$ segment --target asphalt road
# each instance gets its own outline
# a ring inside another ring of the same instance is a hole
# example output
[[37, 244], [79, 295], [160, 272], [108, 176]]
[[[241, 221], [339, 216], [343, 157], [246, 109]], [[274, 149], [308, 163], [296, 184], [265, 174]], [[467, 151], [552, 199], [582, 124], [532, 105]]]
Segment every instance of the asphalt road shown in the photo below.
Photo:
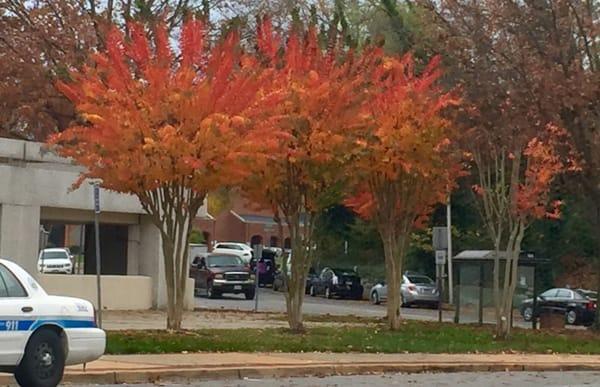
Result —
[[[363, 317], [386, 317], [386, 304], [374, 305], [366, 300], [361, 301], [340, 299], [328, 299], [321, 297], [313, 297], [305, 295], [303, 308], [304, 314], [317, 315], [351, 315]], [[232, 295], [226, 294], [222, 298], [214, 299], [209, 299], [205, 297], [199, 297], [195, 299], [197, 308], [217, 309], [250, 311], [254, 310], [255, 302], [251, 300], [245, 300], [244, 295]], [[259, 292], [258, 311], [284, 313], [286, 309], [284, 293], [276, 292], [269, 288], [260, 288]], [[432, 321], [438, 321], [438, 310], [420, 307], [402, 308], [402, 315], [408, 319]], [[454, 321], [454, 311], [443, 311], [443, 320], [449, 322]], [[465, 314], [461, 318], [461, 322], [477, 322], [477, 316], [472, 312], [470, 317]], [[529, 328], [530, 324], [520, 320], [519, 316], [515, 315], [515, 325], [520, 327]], [[492, 315], [484, 317], [484, 323], [494, 323]]]
[[[374, 305], [365, 300], [361, 301], [337, 299], [326, 299], [322, 297], [312, 297], [306, 294], [303, 309], [305, 314], [320, 315], [352, 315], [364, 317], [383, 317], [387, 314], [385, 304], [378, 305]], [[215, 299], [209, 299], [205, 297], [196, 297], [196, 307], [200, 308], [217, 309], [224, 309], [248, 311], [254, 310], [255, 302], [252, 300], [245, 300], [244, 295], [231, 295], [225, 294], [223, 298]], [[271, 312], [286, 312], [286, 307], [284, 293], [280, 292], [276, 292], [269, 288], [260, 288], [259, 292], [258, 307], [258, 311]], [[403, 308], [402, 312], [407, 318], [425, 320], [437, 320], [438, 316], [437, 310], [421, 308]], [[452, 321], [454, 316], [453, 312], [444, 312], [444, 320]]]
[[[209, 381], [183, 385], [179, 384], [160, 384], [161, 386], [180, 387], [184, 386], [205, 387], [318, 387], [324, 386], [331, 387], [384, 387], [393, 386], [414, 387], [418, 386], [451, 387], [458, 385], [462, 387], [557, 387], [561, 386], [579, 387], [600, 386], [600, 372], [554, 372], [532, 373], [520, 372], [518, 373], [457, 373], [445, 374], [441, 373], [429, 374], [396, 374], [361, 376], [337, 376], [321, 378], [260, 379], [221, 381]], [[157, 385], [135, 385], [135, 387], [154, 387]]]

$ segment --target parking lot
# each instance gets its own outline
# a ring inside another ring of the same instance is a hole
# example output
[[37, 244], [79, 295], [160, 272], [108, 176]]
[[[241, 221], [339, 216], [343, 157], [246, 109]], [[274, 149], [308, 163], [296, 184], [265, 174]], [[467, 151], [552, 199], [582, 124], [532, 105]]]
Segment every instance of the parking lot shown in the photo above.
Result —
[[[328, 299], [321, 297], [312, 297], [306, 294], [303, 309], [305, 314], [318, 315], [353, 315], [363, 317], [384, 317], [386, 314], [386, 304], [374, 305], [367, 300], [361, 301], [337, 299]], [[243, 295], [230, 295], [226, 294], [222, 298], [214, 299], [209, 299], [205, 297], [196, 297], [196, 308], [250, 311], [254, 310], [255, 302], [252, 300], [245, 300]], [[269, 288], [260, 288], [258, 295], [258, 311], [285, 313], [286, 307], [284, 293], [280, 292], [276, 292]], [[436, 310], [421, 308], [403, 308], [402, 313], [406, 318], [418, 320], [427, 320], [434, 321], [438, 319], [438, 311]], [[453, 321], [454, 316], [454, 312], [450, 311], [444, 311], [444, 321]]]

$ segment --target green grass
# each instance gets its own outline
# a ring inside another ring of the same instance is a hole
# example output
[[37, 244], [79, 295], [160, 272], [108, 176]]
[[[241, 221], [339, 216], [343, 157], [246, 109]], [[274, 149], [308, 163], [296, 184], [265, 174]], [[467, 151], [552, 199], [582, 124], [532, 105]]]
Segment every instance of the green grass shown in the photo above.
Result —
[[388, 331], [380, 325], [356, 326], [341, 326], [310, 328], [305, 334], [294, 334], [283, 328], [257, 329], [209, 329], [177, 332], [157, 331], [112, 331], [108, 333], [107, 354], [201, 352], [304, 352], [313, 351], [387, 353], [417, 352], [426, 353], [496, 353], [504, 351], [511, 351], [527, 353], [563, 353], [600, 354], [600, 337], [587, 332], [576, 332], [548, 333], [536, 331], [516, 330], [510, 341], [498, 341], [494, 340], [491, 328], [459, 325], [417, 322], [405, 322], [401, 331], [395, 332]]

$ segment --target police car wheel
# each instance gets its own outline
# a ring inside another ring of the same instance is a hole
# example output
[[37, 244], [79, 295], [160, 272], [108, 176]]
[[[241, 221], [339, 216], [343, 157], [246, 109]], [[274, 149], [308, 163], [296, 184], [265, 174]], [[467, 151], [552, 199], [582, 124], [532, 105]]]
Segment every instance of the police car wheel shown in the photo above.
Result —
[[41, 329], [32, 335], [26, 347], [23, 358], [15, 373], [15, 378], [20, 386], [35, 387], [54, 387], [58, 385], [63, 375], [65, 363], [65, 355], [60, 338], [55, 332], [48, 329]]

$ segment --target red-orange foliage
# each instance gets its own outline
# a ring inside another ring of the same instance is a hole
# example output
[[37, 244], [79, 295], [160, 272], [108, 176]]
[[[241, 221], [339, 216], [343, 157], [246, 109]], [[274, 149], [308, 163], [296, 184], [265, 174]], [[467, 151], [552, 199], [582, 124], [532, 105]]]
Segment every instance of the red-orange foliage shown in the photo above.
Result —
[[262, 79], [252, 74], [253, 60], [239, 53], [236, 34], [231, 34], [220, 44], [209, 50], [203, 39], [203, 25], [198, 21], [192, 20], [183, 27], [181, 35], [181, 60], [174, 64], [176, 54], [170, 49], [166, 29], [160, 25], [155, 31], [153, 41], [149, 41], [142, 26], [138, 24], [131, 24], [131, 41], [126, 41], [119, 30], [113, 29], [107, 37], [107, 52], [93, 55], [94, 64], [72, 72], [73, 83], [58, 83], [59, 89], [75, 103], [84, 123], [52, 137], [50, 143], [59, 145], [59, 152], [87, 168], [84, 177], [101, 178], [104, 187], [120, 192], [142, 193], [156, 189], [166, 183], [177, 182], [202, 194], [232, 180], [231, 174], [239, 175], [243, 173], [242, 157], [251, 145], [259, 142], [261, 134], [250, 130], [243, 115], [251, 106]]
[[58, 152], [86, 168], [79, 183], [85, 178], [99, 178], [103, 187], [120, 192], [135, 194], [162, 232], [169, 305], [169, 328], [179, 328], [187, 271], [187, 241], [191, 224], [208, 191], [226, 185], [230, 185], [246, 174], [247, 155], [252, 154], [255, 163], [259, 163], [269, 143], [260, 127], [250, 125], [256, 95], [266, 78], [255, 70], [255, 60], [240, 51], [236, 34], [232, 33], [210, 49], [205, 41], [203, 25], [192, 18], [181, 29], [179, 56], [170, 46], [166, 28], [160, 24], [154, 31], [150, 40], [141, 24], [129, 25], [130, 36], [127, 40], [116, 27], [108, 34], [106, 51], [92, 56], [93, 63], [71, 73], [73, 82], [58, 84], [59, 89], [76, 105], [82, 119], [82, 123], [52, 137], [50, 143], [57, 146]]
[[[573, 172], [580, 171], [579, 158], [572, 145], [570, 135], [563, 129], [553, 124], [548, 124], [539, 134], [528, 141], [523, 148], [516, 153], [511, 152], [501, 162], [492, 160], [486, 162], [483, 157], [476, 158], [479, 168], [485, 168], [487, 163], [497, 163], [499, 168], [504, 161], [510, 164], [517, 163], [509, 168], [493, 171], [494, 174], [501, 175], [516, 167], [516, 173], [504, 179], [507, 186], [506, 197], [500, 199], [507, 203], [506, 215], [527, 226], [536, 220], [544, 218], [555, 219], [560, 219], [560, 208], [564, 202], [560, 200], [551, 200], [551, 192], [553, 183], [558, 176], [567, 172]], [[485, 189], [481, 184], [473, 185], [474, 192], [480, 197], [498, 190], [498, 184], [489, 184]], [[502, 143], [497, 145], [502, 148]], [[510, 189], [511, 184], [514, 188]]]
[[441, 74], [439, 67], [439, 58], [434, 58], [421, 73], [416, 74], [414, 61], [411, 55], [406, 55], [402, 58], [384, 58], [371, 74], [372, 81], [363, 112], [366, 125], [356, 131], [355, 145], [361, 149], [351, 167], [357, 178], [357, 195], [347, 200], [346, 204], [355, 209], [361, 216], [372, 219], [378, 229], [384, 245], [388, 282], [388, 316], [391, 329], [399, 328], [400, 307], [399, 288], [403, 260], [413, 228], [423, 226], [435, 204], [444, 202], [462, 170], [459, 157], [452, 144], [452, 140], [456, 135], [449, 121], [442, 116], [442, 110], [459, 102], [452, 94], [443, 92], [435, 85]]
[[556, 177], [568, 171], [576, 171], [580, 169], [577, 160], [577, 156], [569, 145], [570, 137], [565, 130], [549, 123], [546, 128], [546, 132], [540, 137], [533, 138], [527, 145], [523, 153], [527, 161], [523, 181], [519, 186], [517, 194], [515, 211], [517, 216], [523, 218], [525, 222], [545, 217], [555, 219], [560, 218], [560, 208], [562, 201], [558, 200], [550, 201], [550, 194], [553, 183]]
[[283, 132], [278, 139], [279, 147], [268, 164], [251, 166], [254, 174], [246, 180], [243, 191], [247, 197], [273, 210], [289, 228], [293, 253], [287, 296], [289, 322], [292, 329], [302, 330], [301, 308], [304, 294], [305, 281], [314, 253], [314, 229], [315, 223], [322, 210], [337, 201], [340, 184], [348, 177], [341, 171], [350, 154], [347, 138], [348, 132], [361, 121], [360, 110], [365, 93], [359, 70], [363, 60], [334, 46], [325, 51], [320, 48], [315, 27], [310, 27], [306, 33], [293, 30], [285, 41], [274, 33], [268, 19], [260, 24], [257, 39], [259, 61], [264, 69], [269, 72], [271, 81], [260, 103], [266, 107], [256, 118], [255, 122], [272, 132]]
[[[413, 57], [406, 55], [402, 59], [386, 58], [373, 74], [374, 83], [363, 113], [368, 123], [356, 139], [356, 145], [363, 149], [354, 167], [360, 177], [367, 177], [359, 186], [359, 193], [346, 201], [358, 214], [366, 218], [373, 218], [381, 207], [390, 205], [389, 198], [395, 204], [386, 208], [386, 212], [393, 207], [391, 216], [403, 222], [407, 214], [416, 226], [422, 226], [423, 217], [429, 214], [433, 205], [446, 200], [448, 194], [461, 170], [461, 166], [452, 147], [451, 138], [455, 136], [449, 122], [441, 114], [442, 110], [459, 102], [452, 94], [443, 92], [434, 85], [441, 75], [438, 58], [433, 59], [421, 74], [415, 74]], [[397, 182], [402, 182], [400, 189], [411, 190], [414, 194], [401, 196], [399, 192], [383, 193], [379, 189]]]

